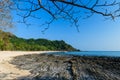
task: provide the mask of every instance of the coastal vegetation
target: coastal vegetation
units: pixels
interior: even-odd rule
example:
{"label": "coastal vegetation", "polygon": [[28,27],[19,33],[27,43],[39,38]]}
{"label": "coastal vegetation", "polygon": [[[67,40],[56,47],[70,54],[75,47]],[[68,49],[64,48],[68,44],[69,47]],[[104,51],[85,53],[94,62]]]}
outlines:
{"label": "coastal vegetation", "polygon": [[19,38],[12,34],[8,32],[4,32],[0,30],[0,50],[15,50],[30,51],[39,51],[52,50],[67,51],[75,51],[77,50],[70,45],[66,43],[62,40],[58,41],[59,40],[50,41],[52,40],[42,39],[27,39]]}

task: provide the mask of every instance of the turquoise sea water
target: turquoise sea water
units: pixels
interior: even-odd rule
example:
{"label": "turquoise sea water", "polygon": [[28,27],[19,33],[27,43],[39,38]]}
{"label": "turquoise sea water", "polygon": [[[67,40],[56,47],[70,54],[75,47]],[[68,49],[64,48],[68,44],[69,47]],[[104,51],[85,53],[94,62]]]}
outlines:
{"label": "turquoise sea water", "polygon": [[116,57],[120,57],[120,51],[85,51],[87,52],[84,51],[82,52],[63,52],[51,53],[54,54],[66,55],[70,55],[68,54],[72,55],[85,56],[105,56]]}

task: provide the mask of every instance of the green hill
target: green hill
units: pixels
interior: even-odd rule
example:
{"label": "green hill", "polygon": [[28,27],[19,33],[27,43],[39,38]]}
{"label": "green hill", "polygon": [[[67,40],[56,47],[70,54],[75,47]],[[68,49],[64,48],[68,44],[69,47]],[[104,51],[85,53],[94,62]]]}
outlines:
{"label": "green hill", "polygon": [[12,34],[8,32],[4,32],[0,30],[0,50],[15,50],[30,51],[40,51],[49,50],[53,50],[68,51],[75,51],[77,50],[70,45],[64,42],[63,40],[59,41],[57,40],[53,41],[45,39],[27,39],[19,38]]}

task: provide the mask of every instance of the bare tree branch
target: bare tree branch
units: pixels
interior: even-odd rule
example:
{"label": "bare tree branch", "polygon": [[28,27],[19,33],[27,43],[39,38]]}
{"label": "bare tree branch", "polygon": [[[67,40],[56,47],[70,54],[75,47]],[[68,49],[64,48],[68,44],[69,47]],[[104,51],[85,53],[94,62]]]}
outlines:
{"label": "bare tree branch", "polygon": [[11,12],[10,11],[10,7],[11,7],[13,3],[11,1],[7,0],[0,0],[0,29],[4,29],[3,30],[7,29],[11,27],[13,27],[12,20]]}
{"label": "bare tree branch", "polygon": [[[4,0],[6,1],[10,1],[14,2],[14,4],[18,10],[18,14],[22,17],[23,17],[23,22],[26,23],[27,21],[26,19],[30,17],[35,17],[33,18],[41,17],[40,14],[35,14],[35,12],[40,11],[42,14],[42,12],[46,12],[50,17],[48,17],[48,20],[51,20],[44,23],[48,25],[49,25],[53,22],[55,21],[53,20],[63,19],[70,22],[70,23],[75,25],[78,30],[79,24],[78,26],[79,19],[83,17],[83,18],[87,18],[91,17],[95,14],[100,15],[106,18],[110,18],[114,20],[116,17],[120,17],[120,1],[118,0],[103,0],[105,1],[101,0],[12,0],[14,1],[10,0]],[[23,13],[19,13],[19,11],[21,12]],[[39,15],[37,17],[35,15]],[[34,13],[34,16],[33,15]]]}

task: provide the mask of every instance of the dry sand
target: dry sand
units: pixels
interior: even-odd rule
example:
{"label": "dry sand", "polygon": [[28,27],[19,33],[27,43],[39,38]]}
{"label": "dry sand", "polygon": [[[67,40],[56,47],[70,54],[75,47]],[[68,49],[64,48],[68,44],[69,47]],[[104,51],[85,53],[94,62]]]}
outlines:
{"label": "dry sand", "polygon": [[16,67],[16,66],[9,63],[10,60],[12,60],[12,58],[17,56],[31,54],[38,54],[43,53],[54,52],[56,51],[0,51],[0,80],[12,80],[18,77],[20,77],[30,75],[30,72],[27,70],[21,70],[17,68]]}

